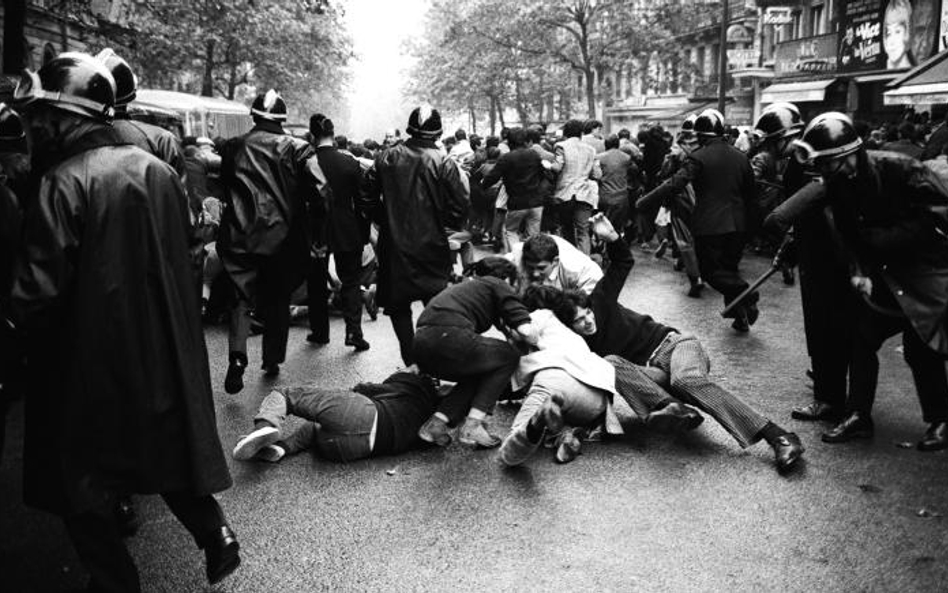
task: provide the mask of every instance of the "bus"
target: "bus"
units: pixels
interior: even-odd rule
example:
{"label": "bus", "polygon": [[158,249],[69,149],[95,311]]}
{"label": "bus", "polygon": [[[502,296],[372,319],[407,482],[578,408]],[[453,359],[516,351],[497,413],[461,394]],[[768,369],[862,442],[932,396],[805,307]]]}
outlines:
{"label": "bus", "polygon": [[180,137],[190,136],[228,139],[246,133],[254,125],[250,116],[250,108],[241,103],[220,98],[206,97],[173,91],[150,89],[138,89],[136,98],[129,106],[129,115],[134,119],[162,126],[174,132]]}

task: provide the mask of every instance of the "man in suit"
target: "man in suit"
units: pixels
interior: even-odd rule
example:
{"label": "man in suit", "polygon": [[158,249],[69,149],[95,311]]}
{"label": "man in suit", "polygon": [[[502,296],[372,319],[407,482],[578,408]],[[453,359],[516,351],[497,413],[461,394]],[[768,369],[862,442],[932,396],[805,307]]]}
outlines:
{"label": "man in suit", "polygon": [[559,174],[554,194],[554,202],[558,210],[563,236],[585,254],[590,254],[589,218],[598,204],[598,192],[594,183],[590,183],[590,179],[600,179],[602,174],[595,149],[581,140],[583,129],[583,122],[576,120],[568,120],[563,128],[564,140],[555,146],[555,160],[551,169]]}
{"label": "man in suit", "polygon": [[[667,181],[638,200],[636,204],[639,209],[663,203],[692,183],[696,202],[691,222],[701,277],[723,296],[726,306],[748,287],[738,270],[746,240],[748,210],[753,209],[755,194],[754,176],[748,158],[724,139],[724,118],[717,110],[709,109],[699,115],[693,126],[701,147],[688,156],[679,170]],[[760,295],[755,292],[747,297],[742,304],[730,312],[734,319],[732,327],[740,332],[747,332],[758,318],[757,302]]]}
{"label": "man in suit", "polygon": [[599,188],[599,209],[603,211],[616,229],[624,229],[628,222],[630,215],[629,193],[630,181],[637,172],[632,157],[619,148],[619,138],[615,135],[610,135],[604,140],[606,151],[598,156],[602,171],[602,177]]}

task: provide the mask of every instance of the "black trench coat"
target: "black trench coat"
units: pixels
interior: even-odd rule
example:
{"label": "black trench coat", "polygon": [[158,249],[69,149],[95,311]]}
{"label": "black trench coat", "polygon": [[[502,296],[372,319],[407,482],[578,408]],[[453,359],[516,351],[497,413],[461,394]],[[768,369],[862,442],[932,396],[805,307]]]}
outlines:
{"label": "black trench coat", "polygon": [[448,243],[446,229],[460,229],[470,211],[469,190],[455,162],[442,154],[433,142],[412,138],[403,144],[386,150],[376,158],[375,166],[366,173],[360,199],[360,208],[366,217],[378,222],[380,230],[378,247],[379,273],[377,300],[380,306],[397,306],[432,297],[447,285],[452,270],[453,256]]}
{"label": "black trench coat", "polygon": [[105,489],[120,489],[135,493],[186,491],[201,495],[221,491],[232,485],[217,430],[204,337],[189,268],[188,247],[189,234],[188,201],[182,183],[171,167],[136,147],[125,145],[109,126],[89,124],[80,137],[69,143],[66,156],[41,177],[34,207],[27,211],[24,229],[24,256],[17,266],[12,302],[15,321],[28,338],[31,370],[26,402],[25,495],[26,503],[59,514],[82,512],[102,503]]}

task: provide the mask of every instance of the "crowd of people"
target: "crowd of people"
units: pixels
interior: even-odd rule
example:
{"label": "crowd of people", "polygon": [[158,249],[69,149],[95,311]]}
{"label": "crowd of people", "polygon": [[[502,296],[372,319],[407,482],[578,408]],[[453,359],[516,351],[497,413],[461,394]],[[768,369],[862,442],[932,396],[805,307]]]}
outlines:
{"label": "crowd of people", "polygon": [[[924,148],[905,122],[898,141],[871,150],[873,132],[834,112],[805,123],[792,103],[766,107],[749,136],[731,132],[713,108],[687,118],[674,138],[660,128],[602,136],[600,122],[570,120],[552,135],[540,124],[481,139],[460,129],[444,140],[440,112],[425,104],[410,112],[406,140],[395,130],[381,142],[350,143],[324,114],[313,114],[305,140],[283,132],[288,106],[275,90],[257,95],[250,109],[254,129],[232,139],[185,138],[128,117],[137,82],[127,62],[108,49],[97,56],[66,52],[22,77],[10,105],[0,105],[0,210],[3,413],[14,396],[25,394],[25,503],[60,516],[96,591],[138,591],[139,575],[122,539],[135,519],[131,494],[160,494],[206,555],[207,579],[216,584],[240,565],[239,542],[214,496],[232,485],[218,432],[202,323],[223,310],[228,324],[228,367],[223,387],[229,395],[243,390],[249,334],[262,332],[262,372],[273,377],[284,363],[292,313],[307,305],[310,344],[329,343],[329,303],[336,303],[345,321],[344,343],[361,353],[371,348],[362,331],[363,308],[389,316],[404,368],[374,383],[331,389],[313,382],[275,389],[262,400],[251,431],[231,450],[234,460],[275,462],[306,449],[340,462],[454,443],[491,450],[508,466],[522,465],[546,443],[561,464],[575,459],[585,442],[625,432],[613,405],[619,396],[646,426],[663,433],[696,430],[709,415],[744,448],[766,442],[781,474],[799,467],[805,450],[800,438],[712,379],[709,356],[696,335],[619,304],[634,263],[633,246],[656,258],[671,250],[696,299],[707,285],[720,293],[734,331],[745,333],[759,320],[759,295],[740,275],[739,264],[752,236],[758,249],[774,249],[774,265],[790,284],[798,266],[815,401],[791,411],[794,419],[831,421],[822,439],[830,444],[871,436],[879,347],[889,337],[900,333],[928,428],[917,444],[920,451],[948,449],[948,169],[946,124],[935,129]],[[500,399],[522,400],[507,435],[497,435],[490,415]],[[290,433],[283,428],[290,414],[307,420]],[[415,322],[411,306],[420,300],[424,310]]]}

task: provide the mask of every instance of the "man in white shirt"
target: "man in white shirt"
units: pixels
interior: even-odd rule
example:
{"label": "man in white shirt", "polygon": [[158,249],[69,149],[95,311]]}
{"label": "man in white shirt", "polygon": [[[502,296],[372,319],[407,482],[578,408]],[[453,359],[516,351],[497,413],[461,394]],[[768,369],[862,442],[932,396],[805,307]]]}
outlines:
{"label": "man in white shirt", "polygon": [[578,289],[590,294],[603,275],[601,268],[590,258],[564,239],[544,233],[540,233],[519,244],[505,257],[516,265],[520,271],[522,288],[530,284],[537,284],[551,286],[564,290]]}

